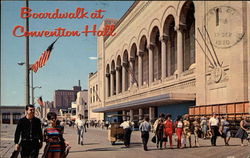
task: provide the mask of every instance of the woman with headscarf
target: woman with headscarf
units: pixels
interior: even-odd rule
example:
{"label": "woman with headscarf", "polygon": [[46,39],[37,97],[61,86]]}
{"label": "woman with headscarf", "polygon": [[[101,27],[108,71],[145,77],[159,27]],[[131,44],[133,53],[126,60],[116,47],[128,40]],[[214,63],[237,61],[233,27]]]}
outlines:
{"label": "woman with headscarf", "polygon": [[222,136],[224,139],[225,145],[228,146],[229,146],[229,141],[231,136],[230,127],[230,123],[228,121],[228,116],[224,117],[221,118],[225,121],[221,121],[222,131]]}
{"label": "woman with headscarf", "polygon": [[157,149],[159,146],[160,143],[160,149],[162,149],[163,138],[164,132],[164,126],[163,119],[160,119],[158,122],[156,130],[156,134],[157,140],[156,145],[157,143]]}
{"label": "woman with headscarf", "polygon": [[194,136],[195,142],[194,146],[197,147],[199,147],[199,140],[198,142],[199,137],[199,133],[201,129],[199,121],[199,118],[197,117],[195,117],[195,119],[193,123],[194,129]]}
{"label": "woman with headscarf", "polygon": [[235,136],[236,138],[240,138],[241,140],[241,146],[245,146],[244,145],[243,143],[245,138],[246,140],[248,136],[247,131],[247,127],[246,129],[247,124],[248,124],[246,120],[247,120],[247,117],[245,116],[243,116],[241,122],[240,123],[240,127],[237,132]]}
{"label": "woman with headscarf", "polygon": [[[185,143],[187,139],[188,140],[189,140],[190,149],[192,147],[191,142],[191,132],[190,127],[191,123],[190,125],[189,115],[187,113],[185,116],[184,114],[183,129],[183,133],[185,142],[184,140]],[[184,145],[184,147],[186,147],[186,142]]]}

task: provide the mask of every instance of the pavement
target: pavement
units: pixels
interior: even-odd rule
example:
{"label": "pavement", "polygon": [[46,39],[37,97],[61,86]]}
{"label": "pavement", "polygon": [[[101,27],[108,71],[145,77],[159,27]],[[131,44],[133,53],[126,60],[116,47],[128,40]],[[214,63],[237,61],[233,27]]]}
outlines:
{"label": "pavement", "polygon": [[[142,146],[141,139],[139,131],[134,131],[132,132],[130,148],[125,148],[122,142],[118,142],[113,146],[107,139],[107,130],[99,128],[88,128],[84,136],[84,145],[82,146],[77,144],[77,140],[76,129],[71,127],[66,126],[65,129],[64,138],[70,143],[71,149],[68,158],[129,158],[127,157],[136,158],[164,158],[168,157],[179,158],[209,158],[213,157],[220,158],[250,158],[250,145],[246,141],[244,147],[240,146],[240,139],[235,138],[231,138],[230,143],[229,141],[230,146],[225,146],[222,138],[217,138],[217,147],[211,147],[209,139],[204,140],[199,138],[200,147],[192,148],[176,149],[176,143],[174,140],[174,149],[170,149],[168,144],[167,148],[162,150],[158,150],[155,144],[150,141],[153,135],[151,132],[148,145],[149,151],[144,151]],[[1,124],[1,131],[0,158],[9,158],[14,148],[14,144],[13,139],[14,133],[16,126],[14,125],[9,125]],[[41,157],[43,150],[42,148],[40,151],[39,157]]]}

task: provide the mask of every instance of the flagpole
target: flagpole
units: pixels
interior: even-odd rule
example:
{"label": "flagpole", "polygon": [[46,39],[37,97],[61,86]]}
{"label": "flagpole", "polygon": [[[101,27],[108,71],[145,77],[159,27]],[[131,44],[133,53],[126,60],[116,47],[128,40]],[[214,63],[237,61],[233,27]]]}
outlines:
{"label": "flagpole", "polygon": [[[26,44],[25,59],[25,65],[26,63],[25,68],[25,90],[26,88],[25,95],[25,103],[26,105],[30,104],[30,84],[29,80],[30,82],[29,75],[29,36],[26,36]],[[26,18],[26,31],[29,32],[29,18]],[[29,7],[29,3],[28,0],[26,0],[26,7]]]}

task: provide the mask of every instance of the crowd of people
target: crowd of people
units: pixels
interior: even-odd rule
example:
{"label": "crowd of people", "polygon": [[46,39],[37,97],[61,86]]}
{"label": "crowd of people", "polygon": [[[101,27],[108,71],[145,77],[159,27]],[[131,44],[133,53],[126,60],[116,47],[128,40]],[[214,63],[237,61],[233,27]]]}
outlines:
{"label": "crowd of people", "polygon": [[[230,124],[227,116],[220,118],[214,113],[211,118],[205,117],[204,116],[200,118],[197,117],[190,119],[189,115],[179,116],[173,122],[171,114],[166,114],[161,113],[157,119],[153,122],[146,118],[140,121],[139,130],[141,133],[141,137],[144,151],[148,150],[147,146],[150,134],[150,132],[153,132],[153,137],[151,141],[155,143],[157,148],[162,149],[167,147],[167,141],[171,149],[173,149],[173,138],[177,143],[177,148],[193,147],[199,147],[199,139],[204,139],[211,138],[211,146],[217,146],[216,141],[218,136],[223,137],[225,145],[228,146],[232,134],[231,133]],[[40,150],[42,147],[44,142],[46,143],[42,158],[62,158],[67,156],[71,147],[69,144],[63,137],[65,122],[57,120],[57,115],[54,111],[47,114],[47,121],[44,121],[42,125],[40,119],[34,116],[35,110],[34,105],[26,105],[26,115],[20,119],[16,128],[14,141],[15,143],[15,151],[21,151],[21,157],[24,158],[28,157],[37,158]],[[108,128],[110,122],[101,121],[96,125],[95,121],[87,121],[80,113],[77,119],[71,124],[76,126],[78,144],[83,146],[83,138],[88,126],[95,127]],[[130,144],[131,134],[133,130],[134,123],[129,120],[125,120],[119,126],[123,128],[124,132],[124,145],[129,148]],[[249,139],[247,131],[247,127],[249,124],[245,115],[240,122],[240,127],[235,136],[236,137],[241,139],[241,146],[244,146],[244,140]],[[191,139],[192,132],[194,135],[194,140]]]}
{"label": "crowd of people", "polygon": [[[204,139],[211,138],[211,145],[216,147],[216,141],[218,136],[221,136],[224,140],[225,145],[229,147],[229,142],[232,134],[231,133],[230,124],[227,116],[222,116],[221,118],[217,115],[214,112],[211,118],[203,116],[200,118],[196,117],[191,120],[188,114],[181,116],[177,116],[176,120],[172,122],[171,114],[164,115],[163,113],[158,116],[160,117],[153,123],[153,131],[155,135],[155,139],[156,147],[162,149],[162,144],[166,149],[166,143],[168,140],[171,148],[173,148],[173,136],[177,143],[177,148],[185,148],[188,144],[190,148],[191,147],[199,147],[199,139]],[[246,122],[247,119],[244,115],[240,123],[240,127],[234,137],[241,139],[241,146],[244,146],[243,141],[249,139],[246,126],[250,124]],[[192,132],[194,135],[194,141],[191,140],[191,136]]]}
{"label": "crowd of people", "polygon": [[[173,138],[177,143],[177,148],[196,147],[200,147],[199,139],[206,139],[211,138],[211,146],[216,146],[217,138],[220,135],[224,140],[225,146],[229,146],[229,142],[232,135],[229,121],[227,116],[220,117],[214,113],[211,118],[203,116],[201,118],[197,117],[190,119],[188,114],[182,116],[178,116],[173,122],[171,114],[166,114],[161,113],[158,118],[154,121],[149,122],[149,118],[144,118],[144,120],[140,122],[139,130],[141,131],[141,136],[144,150],[147,151],[147,145],[149,137],[150,132],[153,132],[153,136],[151,141],[155,143],[157,148],[162,149],[167,147],[167,142],[169,142],[170,149],[174,149],[173,142]],[[249,137],[247,131],[247,126],[249,126],[249,122],[248,124],[247,119],[244,115],[241,121],[240,126],[235,135],[235,137],[241,139],[241,146],[244,146],[244,140],[248,139],[249,142]],[[125,120],[121,125],[124,130],[124,146],[129,147],[132,126],[129,121]],[[194,136],[192,141],[191,137],[192,133]]]}

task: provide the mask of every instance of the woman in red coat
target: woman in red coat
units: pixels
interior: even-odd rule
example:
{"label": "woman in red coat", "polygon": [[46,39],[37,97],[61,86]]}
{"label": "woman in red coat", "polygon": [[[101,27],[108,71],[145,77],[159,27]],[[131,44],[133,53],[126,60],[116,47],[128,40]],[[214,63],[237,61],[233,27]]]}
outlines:
{"label": "woman in red coat", "polygon": [[[171,115],[169,114],[167,114],[166,117],[166,121],[164,123],[164,133],[166,137],[169,137],[170,144],[170,148],[173,148],[172,140],[173,130],[173,123],[171,119]],[[166,149],[166,142],[164,142],[164,146]]]}

